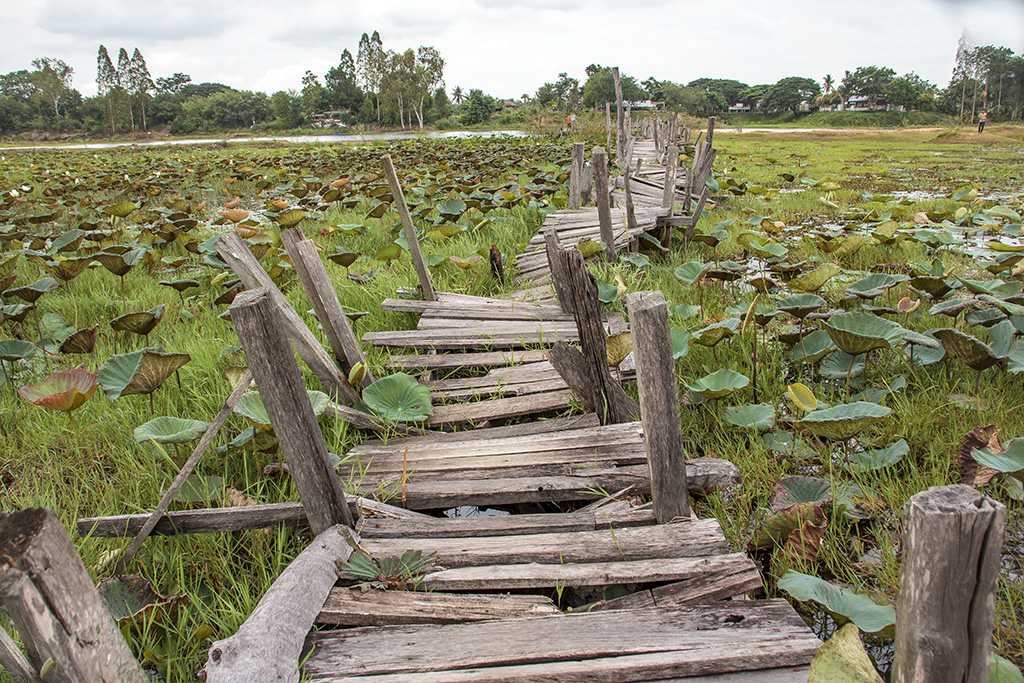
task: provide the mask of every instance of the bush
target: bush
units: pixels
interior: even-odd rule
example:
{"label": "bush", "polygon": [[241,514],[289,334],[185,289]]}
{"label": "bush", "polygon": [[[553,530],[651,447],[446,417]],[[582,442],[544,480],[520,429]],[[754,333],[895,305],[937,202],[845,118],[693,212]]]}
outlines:
{"label": "bush", "polygon": [[459,117],[455,115],[451,115],[439,120],[435,123],[435,127],[439,130],[445,131],[450,130],[456,130],[462,127]]}

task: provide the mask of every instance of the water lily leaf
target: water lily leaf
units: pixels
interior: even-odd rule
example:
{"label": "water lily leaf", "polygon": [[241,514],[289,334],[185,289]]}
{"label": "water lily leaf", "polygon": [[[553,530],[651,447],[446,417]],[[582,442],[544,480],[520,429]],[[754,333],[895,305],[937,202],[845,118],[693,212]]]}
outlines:
{"label": "water lily leaf", "polygon": [[788,284],[793,291],[801,293],[812,293],[816,292],[830,279],[841,272],[840,268],[833,263],[824,264],[805,274],[792,279]]}
{"label": "water lily leaf", "polygon": [[466,270],[483,261],[482,257],[478,255],[476,255],[465,258],[454,256],[449,256],[449,260],[460,268]]}
{"label": "water lily leaf", "polygon": [[707,399],[719,399],[727,396],[747,386],[750,382],[749,378],[742,374],[728,369],[721,369],[695,381],[687,385],[690,391]]}
{"label": "water lily leaf", "polygon": [[139,625],[145,623],[160,623],[170,616],[175,605],[188,601],[186,595],[176,595],[168,597],[161,596],[147,579],[137,575],[112,576],[100,582],[96,588],[114,619],[120,624]]}
{"label": "water lily leaf", "polygon": [[97,340],[99,328],[99,323],[91,328],[78,329],[68,336],[60,343],[59,352],[66,354],[89,354],[93,352]]}
{"label": "water lily leaf", "polygon": [[690,286],[704,275],[707,270],[711,268],[713,264],[706,264],[696,261],[681,264],[674,272],[675,277],[685,286]]}
{"label": "water lily leaf", "polygon": [[44,294],[58,288],[61,285],[53,278],[47,277],[25,286],[9,289],[4,292],[4,297],[17,297],[29,303],[34,303]]}
{"label": "water lily leaf", "polygon": [[814,576],[788,570],[779,580],[777,586],[799,601],[813,601],[822,605],[832,614],[841,616],[855,624],[862,631],[876,633],[891,629],[895,623],[895,609],[888,605],[877,605],[867,596],[858,594],[849,589],[841,588]]}
{"label": "water lily leaf", "polygon": [[130,270],[142,260],[146,253],[146,250],[141,248],[134,248],[122,254],[105,252],[100,252],[94,255],[94,259],[110,272],[118,277],[122,277],[127,274]]}
{"label": "water lily leaf", "polygon": [[771,505],[773,509],[780,510],[796,504],[809,503],[822,503],[830,501],[832,497],[831,485],[829,481],[818,477],[804,476],[792,476],[783,478],[772,490],[772,498]]}
{"label": "water lily leaf", "polygon": [[721,418],[724,423],[740,428],[755,429],[759,432],[768,431],[775,428],[775,411],[773,405],[763,404],[747,404],[742,406],[729,407],[724,410]]}
{"label": "water lily leaf", "polygon": [[[677,360],[684,357],[688,354],[690,334],[685,328],[679,327],[672,327],[670,330],[673,352],[673,359]],[[1021,370],[1024,371],[1024,350],[1022,352]],[[1021,348],[1024,349],[1024,344]]]}
{"label": "water lily leaf", "polygon": [[434,207],[441,216],[447,220],[452,221],[457,221],[468,209],[467,203],[460,199],[449,199],[439,203]]}
{"label": "water lily leaf", "polygon": [[606,350],[609,366],[618,367],[625,359],[632,352],[633,348],[631,332],[627,331],[606,337]]}
{"label": "water lily leaf", "polygon": [[822,326],[839,349],[851,355],[858,355],[877,349],[887,348],[894,344],[902,343],[904,328],[898,324],[880,317],[858,311],[853,311],[831,316],[828,320],[822,322]]}
{"label": "water lily leaf", "polygon": [[120,397],[135,394],[149,394],[156,390],[173,373],[191,360],[190,354],[167,352],[159,348],[147,348],[131,353],[112,356],[98,371],[96,377],[107,398],[112,401]]}
{"label": "water lily leaf", "polygon": [[347,268],[353,264],[359,257],[361,253],[355,252],[337,252],[327,256],[327,258],[339,266]]}
{"label": "water lily leaf", "polygon": [[791,356],[794,362],[801,362],[811,364],[815,364],[838,348],[832,341],[825,330],[817,330],[801,338],[799,343],[794,344],[791,350]]}
{"label": "water lily leaf", "polygon": [[162,319],[165,306],[165,304],[161,304],[148,311],[129,313],[118,317],[112,320],[110,324],[113,329],[117,331],[125,331],[144,336],[149,334]]}
{"label": "water lily leaf", "polygon": [[210,423],[191,419],[168,416],[159,416],[133,429],[133,438],[140,444],[151,441],[162,444],[178,444],[190,442],[201,437],[209,429]]}
{"label": "water lily leaf", "polygon": [[846,294],[847,298],[858,298],[868,300],[881,296],[888,289],[902,282],[909,280],[909,277],[905,275],[894,275],[887,273],[873,273],[850,285],[846,290]]}
{"label": "water lily leaf", "polygon": [[990,327],[988,331],[990,339],[990,346],[998,359],[1005,359],[1014,351],[1016,344],[1015,333],[1016,329],[1012,323],[1008,320],[1002,320],[1002,321]]}
{"label": "water lily leaf", "polygon": [[818,409],[818,402],[812,391],[807,387],[801,383],[795,383],[788,386],[787,392],[793,403],[803,411],[808,412]]}
{"label": "water lily leaf", "polygon": [[980,371],[988,368],[999,362],[999,358],[991,346],[982,342],[978,338],[954,328],[941,328],[930,331],[934,336],[940,339],[946,351],[952,356],[957,358],[976,371]]}
{"label": "water lily leaf", "polygon": [[834,440],[845,440],[857,434],[872,425],[881,422],[890,415],[892,409],[871,402],[859,401],[812,412],[794,424],[799,427],[806,429],[817,436]]}
{"label": "water lily leaf", "polygon": [[180,293],[192,288],[199,287],[200,285],[199,281],[192,279],[178,279],[180,280],[168,281],[160,281],[158,284],[169,287]]}
{"label": "water lily leaf", "polygon": [[[238,401],[233,412],[249,420],[257,428],[264,431],[271,431],[272,426],[270,417],[258,391],[250,391],[243,394]],[[320,416],[325,412],[330,402],[329,397],[323,392],[311,390],[306,391],[315,416]]]}
{"label": "water lily leaf", "polygon": [[802,319],[812,312],[824,307],[828,304],[822,297],[809,293],[790,295],[782,299],[776,303],[776,308],[793,316]]}
{"label": "water lily leaf", "polygon": [[288,228],[299,224],[307,215],[302,209],[292,209],[279,214],[276,218],[277,223],[283,228]]}
{"label": "water lily leaf", "polygon": [[905,439],[901,439],[896,442],[880,449],[870,449],[862,453],[854,453],[849,456],[849,464],[852,471],[861,472],[883,469],[899,462],[909,453],[909,446]]}
{"label": "water lily leaf", "polygon": [[740,326],[740,320],[736,318],[729,318],[724,321],[707,326],[693,333],[691,337],[692,341],[703,346],[712,347],[716,345],[725,339],[733,336],[738,333]]}
{"label": "water lily leaf", "polygon": [[0,343],[0,360],[10,362],[21,360],[26,360],[35,354],[37,347],[31,342],[20,340],[2,340]]}
{"label": "water lily leaf", "polygon": [[389,262],[398,259],[402,253],[402,248],[396,244],[389,244],[378,251],[373,258],[380,261]]}
{"label": "water lily leaf", "polygon": [[854,623],[848,623],[837,631],[815,654],[810,666],[809,682],[821,683],[883,683],[883,679],[878,674],[871,659],[865,649],[860,637],[860,631]]}
{"label": "water lily leaf", "polygon": [[363,390],[362,401],[368,411],[390,422],[423,421],[433,414],[429,389],[419,383],[411,376],[405,373],[396,373],[379,379]]}
{"label": "water lily leaf", "polygon": [[206,503],[219,500],[223,497],[224,481],[221,476],[214,476],[192,475],[186,479],[185,483],[175,496],[173,501],[185,503]]}
{"label": "water lily leaf", "polygon": [[130,201],[126,201],[118,204],[105,206],[100,210],[104,213],[117,218],[125,218],[139,208],[138,205]]}
{"label": "water lily leaf", "polygon": [[52,374],[40,383],[22,386],[19,391],[22,397],[35,405],[69,413],[80,407],[97,390],[97,376],[83,367],[70,370],[58,372]]}
{"label": "water lily leaf", "polygon": [[826,358],[819,367],[819,372],[825,379],[853,379],[863,374],[866,368],[866,362],[864,354],[853,356],[842,351],[838,350]]}

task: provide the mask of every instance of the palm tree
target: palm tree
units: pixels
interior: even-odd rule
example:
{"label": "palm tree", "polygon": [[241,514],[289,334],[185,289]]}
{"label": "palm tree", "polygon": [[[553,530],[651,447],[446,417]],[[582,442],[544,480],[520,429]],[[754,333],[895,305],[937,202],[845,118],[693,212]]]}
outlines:
{"label": "palm tree", "polygon": [[457,86],[453,88],[452,95],[452,100],[456,105],[460,104],[465,99],[465,95],[461,87]]}
{"label": "palm tree", "polygon": [[826,95],[832,92],[834,84],[834,80],[831,74],[826,74],[823,80],[824,91]]}

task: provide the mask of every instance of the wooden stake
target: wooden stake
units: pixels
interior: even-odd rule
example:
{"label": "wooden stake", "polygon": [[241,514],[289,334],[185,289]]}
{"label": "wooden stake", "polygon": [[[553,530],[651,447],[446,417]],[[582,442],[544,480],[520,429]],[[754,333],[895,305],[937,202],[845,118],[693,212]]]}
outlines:
{"label": "wooden stake", "polygon": [[630,321],[644,435],[650,472],[655,515],[658,523],[666,523],[676,517],[688,518],[690,514],[686,476],[686,456],[683,446],[676,372],[669,329],[667,305],[662,292],[635,292],[626,295],[626,303]]}
{"label": "wooden stake", "polygon": [[375,381],[362,350],[332,284],[314,243],[305,236],[300,227],[296,226],[280,233],[281,240],[291,258],[293,266],[324,330],[336,359],[348,377],[354,365],[360,363],[367,369],[361,384],[364,388]]}
{"label": "wooden stake", "polygon": [[573,314],[572,292],[568,290],[568,278],[562,267],[562,261],[556,257],[561,248],[555,227],[549,227],[544,233],[546,251],[552,283],[559,305],[564,313]]}
{"label": "wooden stake", "polygon": [[931,488],[912,497],[904,508],[904,532],[892,681],[901,682],[929,681],[934,682],[987,681],[1001,551],[1006,519],[1006,507],[965,484]]}
{"label": "wooden stake", "polygon": [[596,203],[598,211],[601,238],[605,245],[606,255],[609,261],[615,261],[615,253],[614,236],[610,213],[609,200],[607,158],[605,150],[599,146],[593,149],[593,159],[594,177],[596,189]]}
{"label": "wooden stake", "polygon": [[629,239],[638,238],[639,228],[635,215],[631,189],[630,185],[631,171],[630,165],[627,163],[623,169],[623,183],[626,200],[626,223]]}
{"label": "wooden stake", "polygon": [[38,675],[30,663],[4,628],[0,627],[0,666],[9,673],[16,683],[42,683],[42,679]]}
{"label": "wooden stake", "polygon": [[338,522],[350,527],[354,524],[341,484],[330,463],[325,443],[298,368],[281,330],[280,317],[266,288],[239,293],[230,308],[231,316],[262,398],[314,533],[319,533]]}
{"label": "wooden stake", "polygon": [[418,235],[406,203],[403,192],[390,155],[385,155],[382,159],[384,170],[394,197],[394,206],[399,214],[414,267],[418,276],[422,293],[424,299],[430,301],[436,301],[437,298],[427,266],[419,246]]}
{"label": "wooden stake", "polygon": [[55,662],[58,673],[54,680],[82,683],[144,683],[148,680],[131,653],[103,600],[97,592],[70,538],[55,514],[48,509],[37,508],[13,512],[0,520],[0,603],[10,615],[24,642],[33,667],[38,670],[49,658]]}
{"label": "wooden stake", "polygon": [[613,67],[612,71],[615,86],[617,119],[616,120],[616,161],[621,164],[624,163],[623,158],[625,151],[625,125],[622,89],[620,75],[618,67]]}
{"label": "wooden stake", "polygon": [[568,209],[578,209],[581,205],[581,199],[584,165],[584,143],[580,142],[573,143],[572,151],[568,203]]}
{"label": "wooden stake", "polygon": [[606,100],[606,149],[611,149],[612,136],[611,129],[610,102]]}
{"label": "wooden stake", "polygon": [[670,209],[674,208],[675,200],[676,171],[679,154],[678,147],[674,144],[669,144],[666,156],[664,183],[663,191],[662,208]]}

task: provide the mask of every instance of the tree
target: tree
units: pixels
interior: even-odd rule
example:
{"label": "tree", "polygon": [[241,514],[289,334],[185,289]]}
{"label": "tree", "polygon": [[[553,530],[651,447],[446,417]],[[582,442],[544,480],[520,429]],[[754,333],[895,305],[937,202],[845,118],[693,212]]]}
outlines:
{"label": "tree", "polygon": [[735,80],[721,79],[701,78],[689,83],[687,87],[696,87],[712,93],[719,93],[724,97],[727,104],[723,109],[727,109],[729,105],[734,104],[739,101],[739,94],[749,87],[747,84]]}
{"label": "tree", "polygon": [[144,58],[139,49],[136,47],[129,63],[128,74],[128,93],[135,97],[139,104],[141,114],[143,131],[147,129],[146,118],[146,102],[149,96],[149,92],[155,88],[154,84]]}
{"label": "tree", "polygon": [[769,89],[764,97],[763,108],[768,112],[790,110],[795,113],[801,104],[812,99],[820,92],[820,88],[815,80],[802,77],[788,77],[782,79]]}
{"label": "tree", "polygon": [[443,74],[445,62],[436,48],[428,46],[420,46],[416,51],[411,81],[409,85],[410,99],[413,110],[417,117],[419,128],[423,129],[423,122],[424,102],[433,90],[444,87]]}
{"label": "tree", "polygon": [[858,67],[854,72],[846,71],[842,83],[847,96],[863,96],[871,98],[878,98],[884,95],[886,86],[896,75],[894,70],[884,67],[870,66],[866,67]]}
{"label": "tree", "polygon": [[318,82],[318,77],[309,70],[307,70],[302,79],[302,93],[301,97],[303,112],[307,119],[311,119],[313,115],[323,110],[323,103],[325,96],[325,88]]}
{"label": "tree", "polygon": [[55,117],[61,118],[60,104],[70,92],[74,70],[62,60],[48,57],[42,57],[32,61],[32,65],[37,71],[34,76],[38,88],[52,105]]}
{"label": "tree", "polygon": [[116,133],[116,124],[115,107],[116,91],[119,85],[117,72],[113,65],[107,49],[101,44],[99,48],[97,60],[97,85],[99,95],[107,100],[107,104],[112,133]]}
{"label": "tree", "polygon": [[913,72],[900,77],[892,79],[885,87],[884,94],[888,102],[906,109],[918,109],[934,96],[935,85],[923,79]]}
{"label": "tree", "polygon": [[585,68],[585,74],[588,79],[596,74],[606,68],[596,63],[592,63]]}
{"label": "tree", "polygon": [[465,98],[463,91],[459,85],[452,89],[451,100],[457,105],[461,104]]}
{"label": "tree", "polygon": [[750,87],[739,93],[739,101],[748,105],[752,111],[758,109],[768,92],[773,86],[770,84],[761,84]]}
{"label": "tree", "polygon": [[[118,61],[116,72],[118,86],[115,91],[118,99],[124,97],[130,92],[131,76],[130,72],[131,66],[131,61],[125,48],[120,47]],[[132,131],[135,130],[134,112],[129,97],[128,102],[129,117]]]}
{"label": "tree", "polygon": [[832,74],[826,74],[823,80],[823,87],[825,95],[829,95],[832,93],[834,86],[834,80]]}
{"label": "tree", "polygon": [[384,52],[382,41],[378,32],[374,31],[373,35],[369,36],[365,33],[361,36],[356,59],[356,72],[359,85],[367,92],[373,94],[376,103],[377,115],[377,120],[380,121],[380,95],[381,83],[385,75],[390,58],[388,53]]}
{"label": "tree", "polygon": [[663,101],[665,96],[663,87],[664,83],[659,81],[652,77],[649,77],[641,83],[648,98],[653,101]]}
{"label": "tree", "polygon": [[301,100],[294,92],[278,91],[273,94],[270,99],[270,106],[279,127],[284,128],[296,128],[300,126],[304,123]]}
{"label": "tree", "polygon": [[173,94],[179,93],[185,86],[191,83],[191,77],[187,74],[176,72],[172,76],[163,78],[157,78],[155,84],[158,93]]}
{"label": "tree", "polygon": [[489,120],[494,109],[494,99],[486,95],[479,89],[472,89],[466,102],[465,111],[462,116],[461,121],[462,125],[475,125],[485,123]]}
{"label": "tree", "polygon": [[357,109],[362,102],[363,94],[356,82],[356,70],[355,61],[347,48],[342,54],[338,65],[329,70],[325,77],[325,86],[328,92],[328,98],[332,109],[353,111]]}
{"label": "tree", "polygon": [[[614,75],[611,68],[606,67],[590,76],[584,86],[582,100],[583,106],[590,108],[601,106],[606,102],[614,102],[616,98],[616,93],[614,85]],[[637,101],[645,99],[646,93],[632,76],[621,75],[620,79],[624,101]]]}

